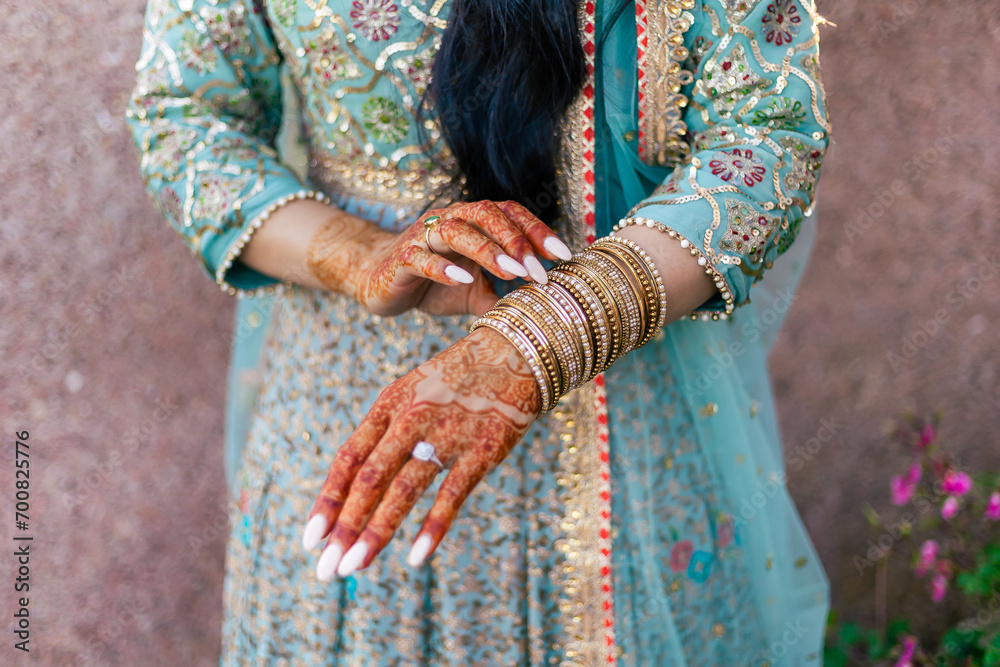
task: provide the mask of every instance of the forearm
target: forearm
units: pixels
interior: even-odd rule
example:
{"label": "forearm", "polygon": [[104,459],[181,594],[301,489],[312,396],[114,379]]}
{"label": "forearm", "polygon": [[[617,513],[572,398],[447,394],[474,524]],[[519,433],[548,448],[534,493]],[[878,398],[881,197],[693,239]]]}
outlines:
{"label": "forearm", "polygon": [[[305,199],[291,202],[276,210],[256,232],[240,256],[240,261],[252,268],[271,277],[312,288],[332,290],[355,298],[358,287],[352,278],[360,273],[360,265],[351,266],[352,257],[358,263],[371,256],[376,247],[381,247],[395,235],[384,231],[372,223],[315,200]],[[336,242],[327,241],[326,246],[332,254],[324,263],[327,269],[319,276],[315,262],[309,263],[310,245],[328,222],[337,227]]]}
{"label": "forearm", "polygon": [[633,241],[646,251],[655,264],[663,280],[666,297],[666,324],[689,314],[710,299],[716,293],[717,288],[711,276],[678,241],[655,229],[640,225],[631,225],[616,233],[619,236]]}

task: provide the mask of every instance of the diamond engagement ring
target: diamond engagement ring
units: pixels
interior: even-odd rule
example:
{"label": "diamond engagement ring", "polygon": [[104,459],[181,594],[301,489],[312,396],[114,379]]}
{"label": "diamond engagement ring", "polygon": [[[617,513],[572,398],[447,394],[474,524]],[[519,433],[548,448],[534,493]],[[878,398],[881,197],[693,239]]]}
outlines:
{"label": "diamond engagement ring", "polygon": [[446,468],[439,458],[435,455],[435,447],[430,443],[425,441],[421,441],[417,443],[412,451],[412,457],[417,460],[434,462],[441,469]]}

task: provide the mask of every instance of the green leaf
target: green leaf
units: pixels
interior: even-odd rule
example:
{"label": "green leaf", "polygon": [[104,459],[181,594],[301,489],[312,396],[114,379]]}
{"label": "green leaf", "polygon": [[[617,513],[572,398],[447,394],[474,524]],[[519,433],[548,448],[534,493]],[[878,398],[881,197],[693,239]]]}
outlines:
{"label": "green leaf", "polygon": [[850,646],[853,646],[859,642],[861,635],[861,628],[857,623],[851,622],[847,622],[840,628],[840,640],[844,643]]}

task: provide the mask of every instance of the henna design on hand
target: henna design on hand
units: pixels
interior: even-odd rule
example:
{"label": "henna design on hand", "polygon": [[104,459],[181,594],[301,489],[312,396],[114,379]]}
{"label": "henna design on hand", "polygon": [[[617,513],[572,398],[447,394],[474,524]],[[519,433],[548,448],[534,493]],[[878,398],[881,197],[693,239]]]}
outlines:
{"label": "henna design on hand", "polygon": [[[307,255],[308,267],[321,283],[333,291],[351,296],[371,312],[383,315],[394,315],[413,307],[421,307],[432,314],[481,313],[497,299],[481,274],[482,268],[505,280],[531,275],[536,281],[546,279],[534,253],[554,259],[551,248],[562,244],[552,231],[525,208],[515,202],[480,202],[454,204],[443,209],[432,209],[399,235],[385,232],[373,224],[346,214],[329,219],[310,239]],[[422,221],[431,216],[439,216],[441,220],[428,235]],[[448,250],[444,255],[432,252],[427,245],[427,237],[436,248],[446,243]],[[442,298],[441,288],[450,290],[449,298]]]}
{"label": "henna design on hand", "polygon": [[[500,463],[528,429],[540,407],[540,393],[527,363],[510,341],[488,329],[479,329],[385,388],[363,421],[338,452],[309,517],[324,516],[330,529],[327,549],[334,549],[337,561],[346,552],[343,563],[365,568],[381,551],[440,471],[436,463],[412,459],[411,452],[418,441],[432,442],[437,455],[449,470],[420,532],[429,554],[440,542],[463,503],[481,479]],[[332,576],[332,567],[321,558],[320,576]]]}

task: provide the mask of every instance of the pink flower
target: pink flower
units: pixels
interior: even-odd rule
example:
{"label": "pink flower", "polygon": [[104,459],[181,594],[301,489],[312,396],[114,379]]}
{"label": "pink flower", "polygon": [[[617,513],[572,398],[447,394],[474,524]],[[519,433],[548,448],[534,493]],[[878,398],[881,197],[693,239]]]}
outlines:
{"label": "pink flower", "polygon": [[957,514],[959,507],[958,499],[953,496],[948,496],[942,506],[941,515],[945,520],[949,520]]}
{"label": "pink flower", "polygon": [[899,659],[895,665],[895,667],[913,667],[912,659],[917,643],[915,637],[907,636],[903,643],[902,652]]}
{"label": "pink flower", "polygon": [[939,548],[936,540],[926,540],[921,547],[917,563],[915,568],[915,572],[918,577],[921,577],[934,568],[938,553]]}
{"label": "pink flower", "polygon": [[923,428],[919,436],[918,445],[920,449],[924,449],[934,440],[935,434],[934,428],[932,424],[926,424]]}
{"label": "pink flower", "polygon": [[893,503],[899,506],[905,505],[911,499],[922,474],[921,464],[915,461],[905,475],[892,476],[890,487]]}
{"label": "pink flower", "polygon": [[944,474],[943,485],[944,492],[958,496],[963,496],[971,490],[973,485],[971,478],[965,472],[949,470]]}
{"label": "pink flower", "polygon": [[986,509],[984,513],[984,517],[989,520],[994,522],[1000,520],[1000,492],[995,491],[990,495]]}
{"label": "pink flower", "polygon": [[676,572],[684,570],[688,567],[694,549],[691,540],[685,540],[675,543],[671,550],[670,561],[670,568]]}
{"label": "pink flower", "polygon": [[931,581],[931,594],[933,602],[940,602],[944,598],[947,588],[947,578],[942,574],[936,574]]}

